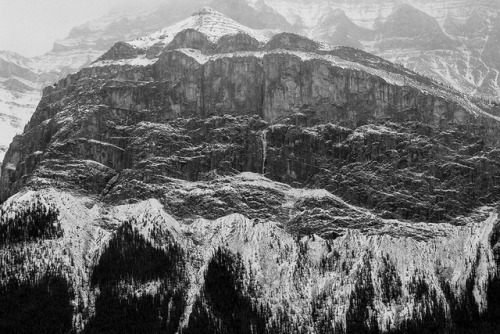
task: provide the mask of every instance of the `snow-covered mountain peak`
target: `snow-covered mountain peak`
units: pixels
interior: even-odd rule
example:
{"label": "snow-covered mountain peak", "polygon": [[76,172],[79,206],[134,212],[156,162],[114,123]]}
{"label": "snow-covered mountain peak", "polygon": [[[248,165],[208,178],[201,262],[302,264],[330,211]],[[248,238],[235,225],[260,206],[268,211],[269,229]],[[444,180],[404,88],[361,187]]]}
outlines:
{"label": "snow-covered mountain peak", "polygon": [[193,16],[202,15],[219,15],[224,16],[223,14],[210,7],[202,7],[198,12],[194,13],[193,12]]}
{"label": "snow-covered mountain peak", "polygon": [[173,25],[156,32],[148,36],[136,39],[127,43],[136,48],[146,49],[158,43],[165,45],[169,44],[179,32],[188,29],[192,29],[198,31],[204,35],[212,42],[218,41],[222,36],[229,35],[233,35],[239,33],[244,33],[256,39],[261,43],[265,43],[269,39],[264,32],[252,29],[240,24],[219,12],[208,7],[204,7],[190,17]]}

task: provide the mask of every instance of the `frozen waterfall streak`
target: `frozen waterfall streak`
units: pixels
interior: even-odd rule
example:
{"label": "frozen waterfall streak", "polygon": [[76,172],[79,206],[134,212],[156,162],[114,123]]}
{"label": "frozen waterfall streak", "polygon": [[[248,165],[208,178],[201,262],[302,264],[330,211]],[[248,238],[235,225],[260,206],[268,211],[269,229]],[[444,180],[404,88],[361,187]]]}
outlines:
{"label": "frozen waterfall streak", "polygon": [[262,161],[262,170],[261,174],[264,175],[265,175],[265,166],[267,154],[267,134],[268,130],[263,130],[261,134],[261,138],[263,154]]}

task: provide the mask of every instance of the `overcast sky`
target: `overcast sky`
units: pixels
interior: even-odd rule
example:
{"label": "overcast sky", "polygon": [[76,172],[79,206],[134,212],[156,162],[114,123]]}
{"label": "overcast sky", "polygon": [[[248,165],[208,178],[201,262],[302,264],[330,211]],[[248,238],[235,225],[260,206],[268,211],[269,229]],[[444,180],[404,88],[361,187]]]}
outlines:
{"label": "overcast sky", "polygon": [[8,50],[17,52],[25,56],[31,56],[40,55],[50,51],[55,40],[65,38],[73,27],[102,16],[115,6],[128,6],[143,2],[157,3],[162,0],[41,0],[0,0],[0,50]]}

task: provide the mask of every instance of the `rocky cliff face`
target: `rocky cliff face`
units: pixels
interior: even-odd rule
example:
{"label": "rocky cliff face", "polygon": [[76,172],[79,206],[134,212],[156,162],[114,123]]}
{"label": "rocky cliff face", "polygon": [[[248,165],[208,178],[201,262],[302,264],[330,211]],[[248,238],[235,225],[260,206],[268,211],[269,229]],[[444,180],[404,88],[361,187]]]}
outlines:
{"label": "rocky cliff face", "polygon": [[[0,293],[0,309],[8,310],[0,321],[0,329],[94,332],[281,333],[412,333],[424,330],[430,333],[498,332],[499,248],[497,203],[499,191],[498,111],[404,68],[367,53],[347,47],[334,48],[288,32],[269,38],[207,8],[173,27],[130,42],[117,44],[95,63],[45,89],[43,97],[23,134],[15,138],[4,160],[0,182]],[[25,313],[26,304],[39,309],[45,310],[37,318]],[[60,321],[49,320],[56,313]]]}
{"label": "rocky cliff face", "polygon": [[456,1],[452,0],[430,1],[412,1],[408,4],[398,4],[393,1],[322,1],[266,0],[265,3],[290,22],[295,32],[336,44],[352,46],[375,53],[389,60],[403,64],[409,68],[467,93],[488,99],[498,100],[498,68],[489,58],[497,58],[491,53],[482,51],[493,45],[497,30],[495,24],[499,10],[498,3],[490,0],[480,1]]}
{"label": "rocky cliff face", "polygon": [[[28,181],[24,177],[37,170],[38,160],[34,155],[52,152],[51,161],[58,160],[67,150],[52,150],[55,138],[62,138],[58,145],[76,144],[71,138],[84,136],[90,140],[79,152],[116,171],[130,167],[128,141],[114,139],[125,137],[129,129],[119,127],[132,125],[122,119],[132,117],[134,125],[142,121],[167,122],[182,118],[201,118],[226,115],[255,115],[268,122],[298,120],[307,124],[331,122],[350,128],[370,123],[389,121],[418,121],[445,131],[459,125],[472,129],[489,144],[496,145],[498,140],[492,133],[498,128],[496,117],[453,91],[441,87],[424,78],[368,54],[347,48],[329,49],[303,37],[291,34],[278,34],[265,43],[242,33],[221,39],[218,31],[214,38],[189,28],[160,41],[154,39],[156,35],[146,38],[148,47],[158,54],[158,58],[145,58],[146,50],[142,39],[126,44],[118,43],[94,65],[64,79],[56,87],[46,89],[44,98],[26,130],[26,134],[16,139],[5,160],[2,175],[2,195],[4,199],[15,192]],[[186,22],[217,21],[222,14],[208,11],[197,14]],[[110,152],[101,154],[99,146],[108,147]],[[106,118],[115,122],[111,132]],[[94,123],[90,129],[84,124],[90,120]],[[24,161],[28,156],[34,157],[29,164]],[[40,140],[35,140],[28,133],[39,136]],[[235,31],[229,21],[228,31]],[[134,66],[142,61],[147,66]],[[107,183],[107,175],[100,183]],[[227,50],[233,53],[215,53]],[[75,159],[83,158],[76,153]]]}
{"label": "rocky cliff face", "polygon": [[280,31],[293,32],[336,45],[349,46],[374,53],[468,94],[487,100],[498,100],[499,85],[498,78],[497,39],[498,3],[492,0],[476,1],[443,0],[437,1],[412,1],[410,5],[395,6],[394,1],[322,1],[268,0],[264,1],[244,0],[201,0],[185,2],[175,0],[155,8],[143,7],[132,11],[125,8],[117,8],[102,18],[74,28],[65,40],[56,41],[52,51],[45,55],[28,60],[35,77],[28,82],[21,81],[32,89],[19,91],[19,81],[13,73],[5,77],[8,83],[2,90],[2,98],[7,104],[1,112],[8,115],[3,117],[6,130],[0,144],[6,150],[14,134],[19,132],[34,110],[42,88],[89,64],[103,54],[116,42],[129,40],[149,34],[182,19],[203,6],[209,5],[244,25],[260,30],[269,36]]}
{"label": "rocky cliff face", "polygon": [[80,53],[82,61],[76,61],[73,71],[77,69],[90,58],[94,59],[114,43],[149,34],[181,19],[202,7],[208,5],[240,23],[255,29],[267,29],[292,32],[337,45],[351,46],[378,54],[384,58],[403,64],[409,68],[467,93],[488,99],[498,99],[498,62],[495,55],[496,24],[499,8],[497,2],[492,0],[476,1],[446,0],[435,1],[413,0],[410,4],[396,5],[392,0],[372,2],[368,1],[347,2],[342,0],[324,1],[267,0],[263,1],[243,0],[196,0],[186,4],[180,1],[170,1],[162,6],[139,14],[116,11],[100,20],[75,28],[67,39],[55,43],[52,59],[59,52],[70,49],[73,54]]}
{"label": "rocky cliff face", "polygon": [[[103,17],[74,28],[65,39],[56,41],[51,51],[43,55],[29,58],[9,52],[0,52],[0,79],[2,83],[0,87],[0,124],[2,131],[0,138],[0,161],[3,161],[3,157],[14,136],[20,133],[34,111],[41,97],[42,89],[75,72],[88,65],[98,58],[117,42],[130,40],[150,34],[183,19],[213,1],[200,0],[185,2],[186,1],[169,1],[159,6],[152,6],[145,4],[135,8],[116,8]],[[234,18],[241,19],[243,23],[251,22],[259,29],[265,29],[268,24],[274,29],[278,26],[284,28],[288,26],[284,18],[276,14],[258,11],[250,7],[244,1],[236,1],[230,4],[226,1],[220,1],[216,5]]]}

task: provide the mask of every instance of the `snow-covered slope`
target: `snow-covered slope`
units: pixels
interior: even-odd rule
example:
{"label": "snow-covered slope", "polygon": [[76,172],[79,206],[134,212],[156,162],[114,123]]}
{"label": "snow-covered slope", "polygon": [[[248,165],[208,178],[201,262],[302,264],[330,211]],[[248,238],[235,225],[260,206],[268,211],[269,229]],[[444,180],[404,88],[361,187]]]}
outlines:
{"label": "snow-covered slope", "polygon": [[[351,327],[352,315],[361,287],[372,290],[369,301],[361,305],[371,312],[380,330],[393,329],[408,321],[439,309],[437,302],[444,309],[454,307],[450,294],[459,298],[467,298],[482,311],[487,307],[488,279],[497,272],[490,237],[498,221],[498,213],[486,206],[461,222],[461,226],[428,224],[415,224],[393,220],[385,222],[383,229],[364,232],[351,230],[335,240],[327,240],[313,234],[301,237],[292,234],[271,216],[266,219],[251,219],[241,214],[230,214],[214,219],[201,218],[185,221],[172,217],[158,200],[152,199],[126,205],[109,205],[95,199],[49,188],[45,190],[22,192],[6,201],[1,208],[8,214],[13,215],[37,203],[57,208],[64,235],[60,239],[39,241],[36,245],[14,245],[10,248],[0,248],[0,258],[21,281],[27,277],[33,280],[32,270],[42,274],[51,266],[59,266],[75,292],[74,305],[79,305],[72,319],[78,330],[89,323],[88,313],[93,314],[95,301],[100,292],[91,283],[92,269],[120,226],[131,221],[141,236],[160,249],[168,249],[166,241],[177,243],[188,255],[185,265],[186,275],[185,308],[181,316],[181,326],[187,326],[195,302],[203,290],[208,267],[218,249],[225,249],[241,258],[244,268],[243,281],[245,286],[253,291],[252,302],[270,306],[271,318],[278,319],[278,314],[286,314],[290,323],[296,324],[308,333],[323,333],[321,319],[346,328]],[[264,196],[283,196],[286,200],[281,205],[290,209],[290,220],[295,214],[296,204],[308,198],[336,197],[324,190],[299,190],[270,180],[257,174],[244,173],[218,181],[228,190],[236,193],[248,189],[256,189]],[[170,179],[176,191],[209,197],[214,195],[211,182],[194,183]],[[159,293],[152,283],[131,287],[135,295],[153,295]],[[16,249],[32,256],[21,264],[10,264],[10,256]],[[414,235],[415,229],[431,231],[426,238],[392,236],[395,225],[402,234]]]}
{"label": "snow-covered slope", "polygon": [[470,0],[439,0],[435,1],[421,0],[402,1],[384,0],[377,1],[361,0],[355,0],[351,1],[343,0],[320,0],[316,1],[302,0],[266,0],[262,1],[248,0],[249,3],[255,3],[263,2],[285,17],[292,24],[300,22],[307,28],[311,28],[317,26],[321,23],[322,17],[330,8],[337,8],[343,10],[352,21],[358,25],[363,27],[372,29],[378,20],[382,20],[391,14],[397,4],[408,4],[421,10],[438,20],[442,24],[450,14],[464,24],[473,12],[481,9],[498,10],[499,5],[496,1],[492,0],[468,1]]}
{"label": "snow-covered slope", "polygon": [[0,162],[2,161],[5,153],[13,137],[17,134],[22,133],[23,127],[28,121],[35,109],[41,96],[40,90],[39,77],[33,61],[15,53],[4,51],[0,51]]}

